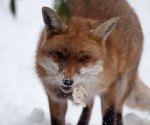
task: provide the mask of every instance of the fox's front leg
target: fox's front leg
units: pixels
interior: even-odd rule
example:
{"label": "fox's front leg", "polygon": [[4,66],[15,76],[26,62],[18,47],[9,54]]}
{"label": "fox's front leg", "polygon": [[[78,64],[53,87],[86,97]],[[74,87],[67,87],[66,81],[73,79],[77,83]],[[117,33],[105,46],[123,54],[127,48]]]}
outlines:
{"label": "fox's front leg", "polygon": [[116,92],[117,94],[116,88],[116,84],[111,84],[113,85],[109,88],[108,92],[107,92],[103,95],[101,96],[101,100],[102,112],[103,120],[102,125],[123,125],[122,120],[122,109],[118,110],[117,106],[118,108],[118,106],[121,107],[123,107],[117,104]]}
{"label": "fox's front leg", "polygon": [[52,100],[50,96],[48,96],[49,105],[51,118],[51,125],[65,125],[65,117],[67,109],[67,100],[63,100],[62,102],[60,101],[56,101]]}
{"label": "fox's front leg", "polygon": [[89,121],[90,119],[93,106],[94,99],[93,99],[88,103],[86,103],[86,107],[83,108],[82,113],[80,117],[79,121],[77,125],[88,125],[89,123]]}

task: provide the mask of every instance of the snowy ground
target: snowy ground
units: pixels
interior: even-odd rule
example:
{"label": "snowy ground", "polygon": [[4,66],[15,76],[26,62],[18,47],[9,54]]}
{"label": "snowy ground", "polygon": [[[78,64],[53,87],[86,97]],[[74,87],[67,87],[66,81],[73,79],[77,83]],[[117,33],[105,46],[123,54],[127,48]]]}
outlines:
{"label": "snowy ground", "polygon": [[[48,6],[53,7],[53,3],[52,0],[17,0],[17,16],[13,17],[9,11],[8,6],[9,0],[1,0],[0,3],[0,125],[49,125],[49,114],[47,98],[44,92],[43,88],[36,75],[34,69],[34,59],[36,47],[40,32],[43,26],[41,11],[41,6]],[[144,49],[140,66],[139,73],[143,81],[150,87],[150,52],[150,22],[150,15],[149,17],[150,9],[150,0],[129,0],[130,3],[134,8],[140,19],[144,33],[145,39]],[[124,108],[125,122],[126,125],[150,125],[150,121],[146,120],[150,118],[150,113],[134,111],[126,107]],[[71,102],[69,102],[69,110],[67,113],[66,119],[67,123],[71,123],[71,125],[75,125],[81,111],[81,106],[77,107],[73,106]],[[92,118],[89,125],[101,125],[100,100],[96,96],[96,104],[95,102]],[[130,113],[136,113],[136,115],[132,114]],[[128,113],[131,114],[126,115]]]}

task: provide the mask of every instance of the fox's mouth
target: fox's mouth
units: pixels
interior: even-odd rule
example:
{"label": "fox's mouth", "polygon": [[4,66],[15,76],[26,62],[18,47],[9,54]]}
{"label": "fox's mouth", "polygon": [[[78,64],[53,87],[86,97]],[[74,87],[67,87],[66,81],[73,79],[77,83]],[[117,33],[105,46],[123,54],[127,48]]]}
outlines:
{"label": "fox's mouth", "polygon": [[61,84],[61,89],[64,93],[68,93],[72,92],[72,87],[66,86],[62,86]]}

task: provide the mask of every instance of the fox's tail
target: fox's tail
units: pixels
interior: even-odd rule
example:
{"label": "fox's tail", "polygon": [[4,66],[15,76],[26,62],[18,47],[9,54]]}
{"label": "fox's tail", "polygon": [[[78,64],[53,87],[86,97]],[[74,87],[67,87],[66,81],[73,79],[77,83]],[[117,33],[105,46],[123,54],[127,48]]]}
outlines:
{"label": "fox's tail", "polygon": [[140,79],[141,78],[137,78],[136,83],[133,88],[130,94],[127,98],[125,102],[129,107],[138,109],[148,111],[150,112],[150,88],[147,87]]}

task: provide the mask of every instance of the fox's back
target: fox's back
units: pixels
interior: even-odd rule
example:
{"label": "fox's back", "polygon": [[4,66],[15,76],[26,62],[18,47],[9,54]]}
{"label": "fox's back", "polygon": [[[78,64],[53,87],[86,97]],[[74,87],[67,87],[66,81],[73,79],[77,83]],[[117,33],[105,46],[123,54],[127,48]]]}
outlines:
{"label": "fox's back", "polygon": [[71,14],[74,16],[80,16],[86,18],[88,18],[96,20],[105,19],[103,20],[109,19],[115,16],[118,16],[122,18],[130,18],[128,17],[136,18],[132,16],[135,16],[133,9],[130,7],[126,0],[95,0],[87,0],[87,2],[84,1],[86,0],[72,0],[74,1],[68,0],[68,4],[71,11]]}

